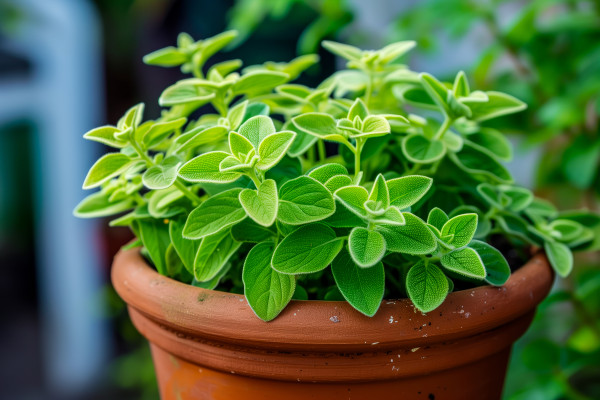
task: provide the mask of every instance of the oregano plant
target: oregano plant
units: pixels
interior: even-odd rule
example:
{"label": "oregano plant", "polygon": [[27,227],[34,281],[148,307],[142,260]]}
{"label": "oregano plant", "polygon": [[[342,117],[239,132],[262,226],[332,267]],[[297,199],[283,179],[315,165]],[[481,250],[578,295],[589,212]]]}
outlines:
{"label": "oregano plant", "polygon": [[[512,157],[511,146],[503,134],[484,124],[491,119],[521,110],[526,106],[514,97],[499,92],[471,90],[466,74],[460,72],[452,83],[441,82],[429,74],[413,72],[399,61],[415,42],[397,42],[374,52],[339,43],[325,41],[322,46],[347,61],[346,68],[333,74],[314,89],[290,82],[319,60],[316,55],[302,56],[288,63],[268,63],[243,68],[240,59],[206,65],[212,56],[235,39],[237,33],[230,31],[199,42],[182,33],[176,45],[146,55],[146,64],[179,68],[190,76],[165,89],[158,102],[164,108],[158,119],[144,119],[144,104],[135,105],[113,126],[102,126],[83,136],[116,149],[93,164],[82,186],[101,189],[83,200],[74,211],[78,217],[102,217],[122,214],[109,224],[130,227],[137,239],[126,247],[141,247],[142,253],[159,273],[202,288],[243,292],[252,310],[263,320],[273,320],[292,299],[344,299],[366,316],[374,316],[383,298],[408,296],[419,311],[428,313],[438,307],[453,289],[481,285],[503,285],[512,271],[501,250],[544,248],[554,269],[564,277],[572,267],[572,250],[586,250],[597,241],[592,232],[596,217],[584,211],[561,213],[526,189],[516,186],[503,163]],[[207,104],[214,112],[198,113]]]}

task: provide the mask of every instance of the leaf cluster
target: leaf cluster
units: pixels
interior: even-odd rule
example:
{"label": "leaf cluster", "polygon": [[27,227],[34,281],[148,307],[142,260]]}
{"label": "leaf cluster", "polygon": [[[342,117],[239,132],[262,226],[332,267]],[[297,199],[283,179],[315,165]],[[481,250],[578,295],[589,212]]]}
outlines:
{"label": "leaf cluster", "polygon": [[[267,63],[242,69],[240,60],[224,61],[204,70],[206,60],[236,37],[234,31],[196,42],[182,33],[177,45],[146,55],[145,62],[162,66],[178,66],[194,75],[165,89],[158,102],[166,108],[157,120],[144,121],[142,103],[128,110],[116,126],[103,126],[86,133],[84,137],[118,149],[95,162],[84,182],[84,188],[101,188],[81,202],[74,214],[85,218],[125,213],[110,224],[132,228],[144,253],[160,273],[203,288],[212,288],[229,281],[231,290],[243,290],[253,311],[264,320],[274,319],[293,298],[343,298],[364,315],[375,315],[384,296],[407,295],[421,312],[430,312],[441,304],[458,279],[472,285],[503,285],[511,271],[503,255],[488,242],[493,233],[511,238],[517,246],[544,245],[554,268],[563,276],[572,268],[571,249],[591,249],[598,245],[593,232],[600,222],[598,216],[584,212],[561,214],[525,189],[514,186],[502,162],[512,157],[509,143],[501,133],[481,125],[485,121],[523,109],[524,104],[512,96],[492,91],[472,91],[463,72],[451,83],[442,82],[430,75],[411,71],[398,61],[415,43],[397,42],[377,51],[366,51],[340,43],[323,42],[325,48],[347,60],[347,69],[337,72],[314,89],[289,82],[317,61],[316,56],[305,56],[287,63]],[[214,111],[197,116],[196,109],[210,103]]]}

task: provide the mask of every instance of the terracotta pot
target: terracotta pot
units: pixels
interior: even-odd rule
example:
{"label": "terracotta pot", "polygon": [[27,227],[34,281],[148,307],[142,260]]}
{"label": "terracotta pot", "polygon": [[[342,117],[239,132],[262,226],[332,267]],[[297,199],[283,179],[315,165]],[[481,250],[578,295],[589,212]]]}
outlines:
{"label": "terracotta pot", "polygon": [[145,263],[137,250],[122,251],[116,256],[112,272],[112,281],[118,293],[128,303],[130,315],[137,329],[150,341],[162,400],[213,399],[274,399],[278,400],[339,399],[500,399],[512,343],[523,334],[530,324],[537,304],[548,294],[554,276],[543,254],[537,254],[523,267],[516,271],[502,288],[488,286],[451,293],[441,307],[426,315],[417,312],[408,299],[384,301],[374,318],[365,317],[345,302],[317,301],[293,301],[274,321],[266,323],[256,317],[242,296],[192,287],[160,275]]}

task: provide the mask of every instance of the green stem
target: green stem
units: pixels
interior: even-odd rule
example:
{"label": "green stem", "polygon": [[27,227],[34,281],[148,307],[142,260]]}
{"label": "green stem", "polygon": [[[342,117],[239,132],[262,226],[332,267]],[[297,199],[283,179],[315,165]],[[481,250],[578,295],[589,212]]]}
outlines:
{"label": "green stem", "polygon": [[[363,139],[357,137],[356,142],[356,146],[354,154],[355,156],[355,171],[354,178],[357,178],[360,171],[361,155],[362,150],[365,142]],[[358,184],[361,182],[357,182],[354,184]]]}
{"label": "green stem", "polygon": [[320,161],[324,161],[326,158],[326,150],[324,141],[321,139],[318,140],[318,145],[319,159]]}
{"label": "green stem", "polygon": [[[197,205],[201,203],[201,199],[194,193],[187,188],[184,183],[180,180],[181,178],[177,177],[174,184],[192,203],[192,204]],[[148,168],[156,165],[153,161],[139,146],[131,137],[130,143],[136,152],[146,163]]]}
{"label": "green stem", "polygon": [[443,136],[453,123],[453,119],[447,116],[445,116],[445,118],[442,124],[436,133],[433,139],[436,140],[440,140],[444,137]]}
{"label": "green stem", "polygon": [[260,187],[261,183],[260,179],[257,176],[254,170],[255,169],[251,169],[247,174],[248,177],[252,180],[254,184],[257,189]]}

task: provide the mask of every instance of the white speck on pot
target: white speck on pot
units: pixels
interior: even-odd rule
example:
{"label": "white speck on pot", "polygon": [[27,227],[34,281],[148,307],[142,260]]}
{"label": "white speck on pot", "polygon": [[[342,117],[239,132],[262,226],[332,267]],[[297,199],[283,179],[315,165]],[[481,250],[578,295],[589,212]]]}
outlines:
{"label": "white speck on pot", "polygon": [[471,314],[470,312],[466,312],[465,314],[465,318],[469,318]]}
{"label": "white speck on pot", "polygon": [[331,318],[330,316],[330,321],[335,322],[333,323],[338,323],[339,321],[339,320],[338,316],[332,316]]}
{"label": "white speck on pot", "polygon": [[394,321],[394,320],[393,316],[390,316],[389,318],[389,322],[391,325]]}
{"label": "white speck on pot", "polygon": [[235,371],[231,370],[233,371],[230,371],[231,374],[235,374]]}
{"label": "white speck on pot", "polygon": [[475,293],[475,291],[472,291],[470,294],[471,297],[474,297]]}
{"label": "white speck on pot", "polygon": [[465,312],[464,309],[462,309],[457,313],[462,314]]}
{"label": "white speck on pot", "polygon": [[414,353],[415,352],[421,348],[419,347],[414,347],[416,348],[412,348],[411,351],[412,352]]}
{"label": "white speck on pot", "polygon": [[295,313],[292,315],[296,316],[298,314]]}
{"label": "white speck on pot", "polygon": [[380,343],[381,342],[375,342],[371,343],[371,345],[376,345]]}
{"label": "white speck on pot", "polygon": [[394,360],[395,359],[390,359],[390,363],[391,361],[393,364]]}
{"label": "white speck on pot", "polygon": [[399,368],[395,366],[392,366],[392,371],[396,371],[400,369]]}

